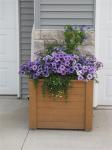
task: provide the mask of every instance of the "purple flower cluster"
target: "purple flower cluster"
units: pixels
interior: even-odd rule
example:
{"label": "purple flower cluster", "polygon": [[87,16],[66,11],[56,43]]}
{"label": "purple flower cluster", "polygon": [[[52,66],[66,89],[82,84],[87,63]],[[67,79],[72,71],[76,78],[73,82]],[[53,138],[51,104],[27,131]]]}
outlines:
{"label": "purple flower cluster", "polygon": [[19,70],[20,75],[29,75],[30,78],[35,79],[46,77],[50,77],[49,76],[54,74],[58,74],[62,76],[66,76],[66,75],[70,76],[70,75],[74,76],[76,80],[91,80],[95,78],[96,76],[97,71],[102,67],[102,63],[97,61],[95,57],[93,56],[85,56],[72,54],[68,54],[63,51],[54,51],[51,55],[47,55],[43,57],[38,57],[37,60],[36,60],[32,62],[30,61],[26,62],[20,66],[20,72]]}
{"label": "purple flower cluster", "polygon": [[43,68],[42,69],[41,59],[37,59],[37,60],[33,62],[29,61],[26,62],[20,66],[20,70],[19,73],[21,76],[26,75],[28,75],[30,78],[35,79],[39,78],[42,74]]}
{"label": "purple flower cluster", "polygon": [[50,74],[54,74],[52,73],[56,74],[65,75],[73,73],[72,69],[71,65],[72,67],[72,63],[74,59],[74,55],[68,54],[65,53],[60,51],[61,52],[54,52],[50,55],[45,56],[43,59],[45,63],[45,66],[48,66]]}
{"label": "purple flower cluster", "polygon": [[80,80],[91,80],[96,78],[96,74],[99,69],[103,67],[103,65],[100,61],[99,63],[94,56],[79,56],[79,57],[78,61],[76,65],[77,69],[76,71],[77,75],[77,79]]}

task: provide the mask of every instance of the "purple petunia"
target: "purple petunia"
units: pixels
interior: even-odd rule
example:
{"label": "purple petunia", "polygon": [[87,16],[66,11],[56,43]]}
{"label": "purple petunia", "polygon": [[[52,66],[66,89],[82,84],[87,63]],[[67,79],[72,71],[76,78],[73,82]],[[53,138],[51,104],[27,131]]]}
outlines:
{"label": "purple petunia", "polygon": [[87,76],[87,80],[92,80],[93,79],[93,75],[92,74],[88,74]]}
{"label": "purple petunia", "polygon": [[90,80],[94,79],[98,70],[103,67],[102,63],[97,61],[95,57],[93,56],[78,55],[72,54],[68,54],[66,53],[62,50],[60,50],[65,48],[55,47],[53,52],[49,55],[43,56],[44,57],[37,56],[37,59],[34,61],[28,61],[21,65],[20,68],[19,74],[22,76],[23,75],[28,75],[30,78],[35,79],[41,78],[44,77],[49,77],[50,75],[57,74],[64,76],[69,75],[71,75],[75,77],[75,79],[80,80]]}
{"label": "purple petunia", "polygon": [[84,80],[84,77],[81,75],[79,75],[78,78],[78,80]]}
{"label": "purple petunia", "polygon": [[36,71],[38,67],[37,66],[35,63],[32,67],[32,70],[35,71]]}

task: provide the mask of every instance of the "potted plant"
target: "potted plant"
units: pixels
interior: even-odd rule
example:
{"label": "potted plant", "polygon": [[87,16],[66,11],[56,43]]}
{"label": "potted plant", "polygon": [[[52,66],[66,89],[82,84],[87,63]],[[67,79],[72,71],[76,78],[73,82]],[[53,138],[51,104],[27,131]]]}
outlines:
{"label": "potted plant", "polygon": [[96,74],[98,70],[102,67],[102,63],[97,61],[93,55],[81,55],[78,46],[82,44],[82,43],[85,38],[85,32],[81,29],[73,29],[72,26],[67,26],[64,33],[65,39],[65,43],[62,45],[49,45],[47,49],[44,54],[37,55],[37,59],[34,61],[30,61],[26,62],[20,66],[20,75],[29,75],[29,127],[33,129],[40,128],[47,128],[54,129],[52,128],[61,129],[79,129],[92,130],[92,116],[93,108],[92,110],[93,96],[93,80],[96,80]]}

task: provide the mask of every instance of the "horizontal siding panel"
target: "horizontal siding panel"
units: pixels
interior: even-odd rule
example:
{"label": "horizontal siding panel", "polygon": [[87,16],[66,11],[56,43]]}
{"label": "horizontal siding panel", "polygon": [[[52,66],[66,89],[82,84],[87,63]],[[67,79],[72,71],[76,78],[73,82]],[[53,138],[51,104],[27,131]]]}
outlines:
{"label": "horizontal siding panel", "polygon": [[49,25],[41,25],[41,29],[63,29],[65,27],[61,25],[51,25],[53,26]]}
{"label": "horizontal siding panel", "polygon": [[21,25],[24,26],[33,26],[33,22],[32,24],[33,20],[32,18],[32,20],[28,20],[24,19],[25,20],[21,20]]}
{"label": "horizontal siding panel", "polygon": [[[26,80],[27,82],[26,83],[23,83],[23,86],[22,86],[23,89],[28,89],[27,85],[28,85],[28,81]],[[27,88],[26,87],[27,87]]]}
{"label": "horizontal siding panel", "polygon": [[[27,60],[21,60],[21,64],[25,63]],[[21,81],[21,86],[23,84]]]}
{"label": "horizontal siding panel", "polygon": [[31,38],[31,33],[29,32],[21,32],[20,35],[21,33],[20,37],[23,38]]}
{"label": "horizontal siding panel", "polygon": [[27,84],[28,83],[28,79],[27,76],[23,76],[21,80],[23,83],[23,84]]}
{"label": "horizontal siding panel", "polygon": [[21,3],[20,7],[23,8],[30,8],[31,9],[32,8],[33,10],[34,6],[33,3],[30,1],[32,0],[28,1],[25,1],[21,2]]}
{"label": "horizontal siding panel", "polygon": [[74,11],[72,12],[79,11],[77,12],[86,11],[93,11],[93,6],[91,5],[70,5],[72,4],[66,5],[60,5],[56,4],[58,5],[41,5],[40,7],[40,11],[49,11],[47,12],[52,11],[65,11],[63,12],[70,11]]}
{"label": "horizontal siding panel", "polygon": [[30,61],[30,56],[32,55],[26,55],[28,54],[22,55],[21,53],[21,59],[22,63],[27,62],[29,59]]}
{"label": "horizontal siding panel", "polygon": [[22,61],[26,61],[30,60],[30,55],[28,54],[29,55],[26,54],[22,55],[21,53],[21,59]]}
{"label": "horizontal siding panel", "polygon": [[31,56],[30,52],[27,50],[23,50],[25,51],[21,51],[21,55],[23,56],[26,55],[27,57]]}
{"label": "horizontal siding panel", "polygon": [[93,4],[94,2],[94,0],[53,0],[55,1],[51,0],[41,0],[41,2],[40,0],[41,4]]}
{"label": "horizontal siding panel", "polygon": [[32,26],[21,26],[21,32],[31,32],[32,30]]}
{"label": "horizontal siding panel", "polygon": [[21,20],[32,20],[30,21],[34,20],[34,17],[31,15],[23,14],[21,17]]}
{"label": "horizontal siding panel", "polygon": [[33,2],[33,0],[20,0],[20,2]]}
{"label": "horizontal siding panel", "polygon": [[61,11],[57,12],[53,11],[54,12],[41,12],[40,18],[57,18],[55,19],[62,18],[66,18],[64,19],[69,18],[92,18],[93,17],[93,13],[91,12],[59,12]]}
{"label": "horizontal siding panel", "polygon": [[[40,28],[50,28],[54,29],[54,26],[56,29],[60,28],[64,28],[62,27],[67,24],[76,25],[88,25],[92,27],[94,24],[94,7],[95,1],[93,0],[55,0],[40,0],[40,8],[37,6],[35,6],[36,15],[35,16],[35,26],[38,28],[40,25]],[[37,2],[35,3],[36,5],[38,4],[38,0],[34,0]],[[38,14],[40,14],[40,18],[39,16]]]}
{"label": "horizontal siding panel", "polygon": [[28,62],[26,61],[30,60],[30,56],[32,56],[28,53],[24,53],[24,51],[23,51],[20,56],[21,56],[21,60],[24,61]]}
{"label": "horizontal siding panel", "polygon": [[30,45],[32,44],[27,43],[27,44],[22,43],[22,44],[21,48],[23,49],[27,49],[32,46]]}
{"label": "horizontal siding panel", "polygon": [[[64,27],[64,25],[41,25],[41,29],[63,29]],[[76,26],[79,27],[79,25],[73,25],[75,28]],[[91,25],[87,25],[85,26],[91,27]]]}
{"label": "horizontal siding panel", "polygon": [[27,98],[28,92],[28,88],[25,87],[25,88],[20,89],[22,90],[22,94],[26,95]]}
{"label": "horizontal siding panel", "polygon": [[41,19],[40,21],[42,26],[43,24],[44,26],[47,25],[64,25],[68,24],[75,25],[73,24],[78,25],[92,25],[93,24],[92,19]]}
{"label": "horizontal siding panel", "polygon": [[[21,54],[21,58],[25,60],[27,59],[30,60],[30,58],[31,54],[29,52],[25,52],[25,50],[22,50]],[[28,51],[27,49],[26,51]]]}
{"label": "horizontal siding panel", "polygon": [[22,63],[27,61],[30,60],[30,55],[28,55],[24,54],[26,55],[21,55],[21,57]]}
{"label": "horizontal siding panel", "polygon": [[[34,0],[19,0],[20,6],[20,58],[21,64],[28,60],[29,58],[30,60],[31,50],[31,34],[34,21]],[[24,99],[26,99],[28,95],[28,82],[26,77],[22,77],[21,80],[21,97]]]}
{"label": "horizontal siding panel", "polygon": [[24,39],[20,39],[20,43],[23,44],[31,44],[31,39],[27,38],[22,38]]}
{"label": "horizontal siding panel", "polygon": [[25,14],[30,15],[28,14],[32,15],[31,14],[33,15],[34,14],[34,10],[31,8],[32,9],[26,8],[21,8],[21,14]]}

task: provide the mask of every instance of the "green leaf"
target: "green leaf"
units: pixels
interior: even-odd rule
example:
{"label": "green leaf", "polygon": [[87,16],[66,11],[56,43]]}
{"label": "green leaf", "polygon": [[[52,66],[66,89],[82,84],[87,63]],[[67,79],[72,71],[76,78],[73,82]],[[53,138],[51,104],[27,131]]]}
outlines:
{"label": "green leaf", "polygon": [[74,28],[70,25],[66,25],[65,28],[64,36],[65,38],[66,48],[67,48],[66,52],[72,54],[74,54],[76,52],[77,54],[76,49],[77,47],[81,45],[83,41],[85,36],[85,32],[83,31],[78,30],[80,29],[72,29]]}
{"label": "green leaf", "polygon": [[52,97],[53,95],[55,101],[58,97],[59,100],[60,97],[64,97],[64,99],[67,99],[67,92],[70,84],[70,80],[71,80],[69,76],[64,76],[64,77],[60,75],[54,74],[49,77],[45,79],[44,78],[43,89],[43,93],[45,97],[46,91],[48,91],[51,95]]}
{"label": "green leaf", "polygon": [[38,79],[34,79],[33,82],[34,80],[34,84],[37,89],[38,83]]}

